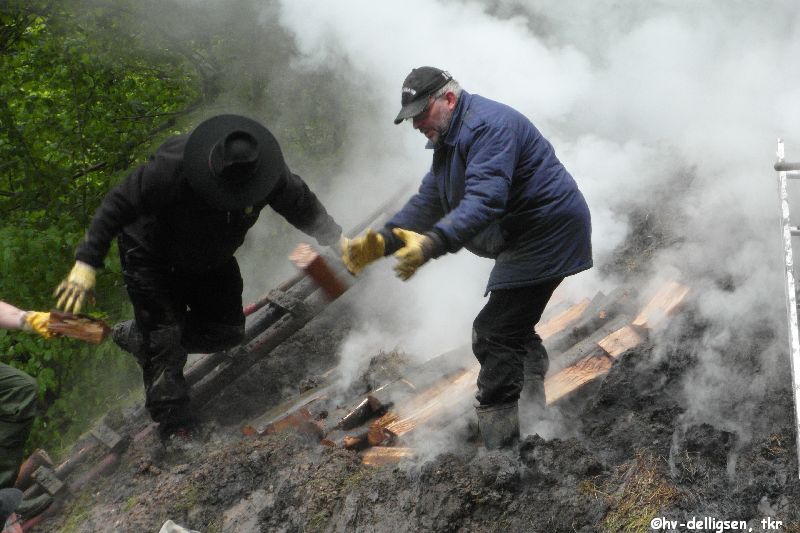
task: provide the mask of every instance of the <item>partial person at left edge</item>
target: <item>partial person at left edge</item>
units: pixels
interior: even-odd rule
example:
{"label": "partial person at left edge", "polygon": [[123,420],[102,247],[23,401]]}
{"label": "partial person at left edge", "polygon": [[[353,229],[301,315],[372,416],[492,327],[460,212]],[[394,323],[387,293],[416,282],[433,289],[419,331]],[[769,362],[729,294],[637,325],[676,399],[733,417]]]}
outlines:
{"label": "partial person at left edge", "polygon": [[[0,532],[15,531],[7,521],[15,513],[25,518],[30,518],[44,511],[52,502],[52,497],[46,494],[31,498],[24,498],[21,492],[14,488],[24,455],[24,448],[30,434],[36,413],[38,386],[34,378],[23,371],[0,361]],[[55,335],[49,331],[50,312],[25,311],[0,299],[0,329],[25,331],[35,333],[49,340]]]}
{"label": "partial person at left edge", "polygon": [[102,265],[113,238],[117,238],[125,283],[134,310],[134,319],[113,326],[112,337],[119,346],[134,355],[143,372],[147,410],[158,426],[159,435],[164,442],[174,435],[190,437],[196,419],[190,408],[189,390],[183,372],[188,352],[206,353],[229,348],[242,342],[245,319],[242,308],[243,282],[234,252],[239,248],[264,207],[269,206],[297,228],[316,239],[321,246],[337,245],[342,230],[303,180],[288,169],[277,140],[262,124],[248,117],[229,114],[215,116],[199,124],[189,135],[174,136],[163,143],[147,163],[137,168],[107,194],[95,214],[84,241],[77,248],[76,263],[66,279],[56,288],[57,307],[78,313],[95,285],[95,273]]}

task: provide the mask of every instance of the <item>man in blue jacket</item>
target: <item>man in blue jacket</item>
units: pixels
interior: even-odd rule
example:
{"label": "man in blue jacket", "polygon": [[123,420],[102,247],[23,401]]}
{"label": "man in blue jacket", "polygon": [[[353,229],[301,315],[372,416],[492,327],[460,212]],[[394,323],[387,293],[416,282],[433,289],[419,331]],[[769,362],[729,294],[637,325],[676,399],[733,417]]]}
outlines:
{"label": "man in blue jacket", "polygon": [[519,439],[518,404],[521,394],[526,407],[544,409],[544,377],[549,366],[546,351],[534,329],[556,287],[567,277],[592,267],[590,211],[574,180],[556,156],[553,147],[524,115],[505,105],[464,91],[448,72],[428,66],[415,69],[404,80],[401,95],[401,109],[394,124],[408,120],[428,139],[427,148],[433,149],[433,162],[418,191],[378,233],[372,230],[343,244],[343,260],[352,273],[357,274],[369,263],[392,253],[398,260],[395,270],[400,278],[407,281],[425,262],[465,248],[480,256],[496,259],[486,290],[491,296],[473,323],[473,352],[482,366],[478,378],[477,411],[480,430],[487,448],[503,447]]}

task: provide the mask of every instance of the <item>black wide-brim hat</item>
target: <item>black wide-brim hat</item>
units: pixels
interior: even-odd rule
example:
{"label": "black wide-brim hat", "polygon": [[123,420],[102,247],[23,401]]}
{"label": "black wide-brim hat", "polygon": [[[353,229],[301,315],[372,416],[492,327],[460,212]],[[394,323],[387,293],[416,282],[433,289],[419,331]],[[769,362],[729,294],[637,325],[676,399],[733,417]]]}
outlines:
{"label": "black wide-brim hat", "polygon": [[[187,178],[192,189],[200,195],[214,208],[225,210],[236,210],[251,206],[265,199],[277,183],[286,166],[279,144],[273,135],[260,123],[247,117],[233,114],[225,114],[212,117],[199,124],[190,134],[184,149],[184,167]],[[217,158],[219,144],[234,134],[243,134],[250,134],[246,138],[255,140],[255,160],[250,162],[251,166],[242,176],[231,179],[229,170],[227,176],[214,170],[218,167],[212,160],[212,150]]]}

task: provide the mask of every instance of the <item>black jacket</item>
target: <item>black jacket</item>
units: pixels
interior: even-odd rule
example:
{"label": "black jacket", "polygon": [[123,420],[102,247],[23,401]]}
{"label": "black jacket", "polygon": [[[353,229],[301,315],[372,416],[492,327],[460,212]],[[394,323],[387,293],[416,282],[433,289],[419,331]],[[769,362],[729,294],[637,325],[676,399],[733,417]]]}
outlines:
{"label": "black jacket", "polygon": [[335,244],[341,233],[341,229],[301,178],[284,166],[284,171],[275,187],[266,198],[246,209],[235,211],[223,211],[210,207],[191,187],[182,172],[183,152],[187,137],[179,136],[166,140],[148,162],[135,170],[108,193],[95,214],[86,238],[77,249],[76,258],[97,268],[101,266],[110,246],[111,240],[122,232],[156,262],[182,270],[199,271],[215,268],[231,257],[243,242],[247,232],[255,223],[261,211],[267,204],[298,229],[314,237],[322,245]]}

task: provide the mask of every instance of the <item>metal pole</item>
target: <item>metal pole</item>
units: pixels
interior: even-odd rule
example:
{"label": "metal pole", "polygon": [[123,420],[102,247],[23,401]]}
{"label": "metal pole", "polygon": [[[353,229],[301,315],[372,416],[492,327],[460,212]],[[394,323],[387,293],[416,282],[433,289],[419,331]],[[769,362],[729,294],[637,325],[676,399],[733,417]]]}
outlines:
{"label": "metal pole", "polygon": [[[787,180],[787,170],[778,170],[779,194],[785,265],[785,285],[789,331],[790,355],[794,400],[797,458],[800,463],[800,405],[797,400],[800,393],[800,331],[798,330],[797,299],[795,277],[793,265],[792,234],[790,222]],[[779,137],[777,145],[777,158],[776,169],[782,168],[784,161],[784,142]],[[797,474],[800,478],[800,469]]]}

